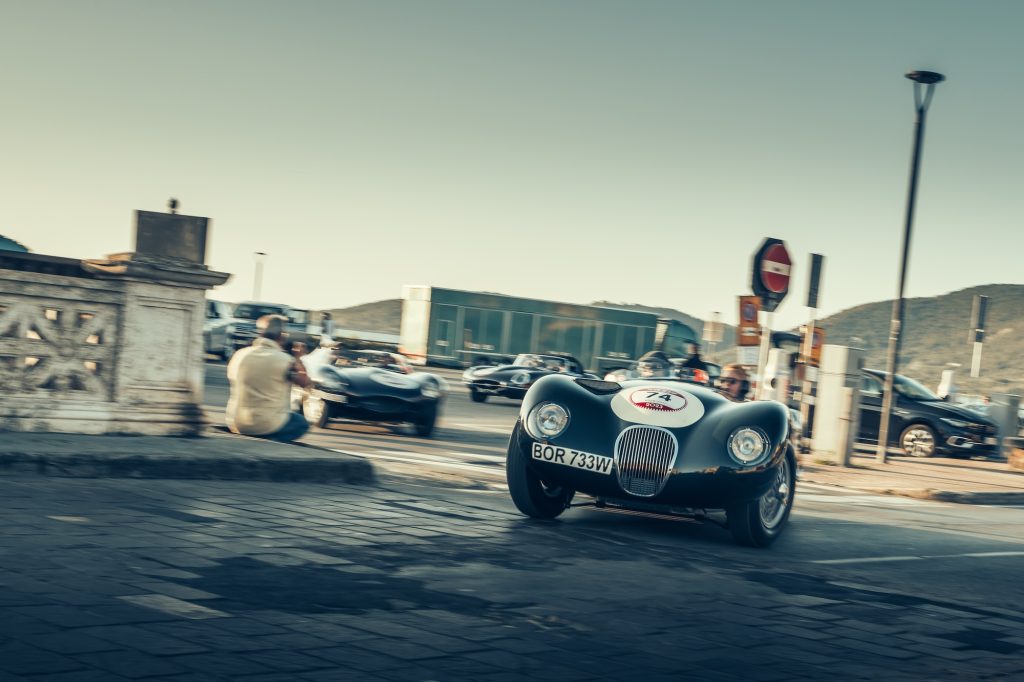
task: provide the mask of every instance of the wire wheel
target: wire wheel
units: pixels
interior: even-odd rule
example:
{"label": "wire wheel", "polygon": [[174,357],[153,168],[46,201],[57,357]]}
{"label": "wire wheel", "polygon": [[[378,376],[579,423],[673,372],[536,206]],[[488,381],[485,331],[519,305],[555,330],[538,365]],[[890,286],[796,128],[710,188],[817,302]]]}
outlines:
{"label": "wire wheel", "polygon": [[792,482],[792,471],[789,457],[785,457],[777,470],[776,477],[771,488],[761,499],[759,503],[759,511],[762,524],[765,528],[770,530],[775,528],[781,524],[785,518],[789,507],[793,489]]}

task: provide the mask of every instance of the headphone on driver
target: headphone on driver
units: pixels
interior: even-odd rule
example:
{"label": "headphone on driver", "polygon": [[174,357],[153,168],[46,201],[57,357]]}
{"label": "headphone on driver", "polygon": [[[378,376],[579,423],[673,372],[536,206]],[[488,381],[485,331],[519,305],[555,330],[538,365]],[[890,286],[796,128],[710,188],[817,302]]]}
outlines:
{"label": "headphone on driver", "polygon": [[[740,387],[738,397],[741,400],[745,399],[751,388],[751,383],[749,377],[746,378],[738,379]],[[734,366],[727,365],[722,371],[725,371],[733,368]],[[717,380],[720,381],[721,377]]]}
{"label": "headphone on driver", "polygon": [[749,379],[740,379],[740,386],[739,399],[745,399],[747,395],[751,388]]}

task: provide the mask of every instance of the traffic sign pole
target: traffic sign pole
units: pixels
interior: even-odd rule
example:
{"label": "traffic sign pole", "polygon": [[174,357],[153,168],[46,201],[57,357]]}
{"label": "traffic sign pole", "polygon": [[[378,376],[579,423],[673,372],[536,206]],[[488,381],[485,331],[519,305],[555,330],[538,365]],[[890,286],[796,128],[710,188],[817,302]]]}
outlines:
{"label": "traffic sign pole", "polygon": [[772,327],[774,314],[771,310],[763,312],[764,320],[762,327],[758,363],[758,378],[756,396],[758,400],[763,399],[765,394],[765,375],[770,347],[770,339],[772,332]]}
{"label": "traffic sign pole", "polygon": [[803,347],[803,378],[801,388],[801,419],[804,431],[801,441],[806,451],[810,451],[810,411],[813,404],[811,372],[811,360],[815,330],[820,284],[820,280],[823,264],[824,256],[820,254],[811,254],[811,264],[807,303],[809,317]]}
{"label": "traffic sign pole", "polygon": [[758,378],[756,395],[757,399],[763,399],[766,393],[766,384],[765,377],[771,340],[773,321],[773,314],[788,292],[791,277],[792,261],[783,241],[775,238],[765,238],[755,255],[752,262],[751,285],[754,294],[760,298],[764,315],[762,326],[760,349],[758,361]]}

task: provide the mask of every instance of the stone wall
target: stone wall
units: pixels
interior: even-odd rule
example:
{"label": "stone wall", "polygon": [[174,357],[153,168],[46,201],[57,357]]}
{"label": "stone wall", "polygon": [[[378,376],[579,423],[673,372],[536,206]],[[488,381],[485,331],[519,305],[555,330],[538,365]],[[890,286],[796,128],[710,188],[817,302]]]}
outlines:
{"label": "stone wall", "polygon": [[203,348],[204,290],[227,279],[228,275],[209,271],[205,266],[122,254],[98,261],[79,261],[27,254],[4,254],[0,259],[0,430],[101,434],[196,435],[202,427]]}

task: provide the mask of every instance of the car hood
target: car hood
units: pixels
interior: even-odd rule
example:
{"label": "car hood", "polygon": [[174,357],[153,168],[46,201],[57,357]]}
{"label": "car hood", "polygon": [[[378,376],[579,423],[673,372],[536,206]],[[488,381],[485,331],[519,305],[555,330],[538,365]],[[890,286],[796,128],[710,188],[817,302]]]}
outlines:
{"label": "car hood", "polygon": [[954,405],[941,401],[921,401],[919,404],[927,406],[936,412],[956,418],[975,423],[989,425],[995,423],[986,417],[976,412],[960,406]]}

